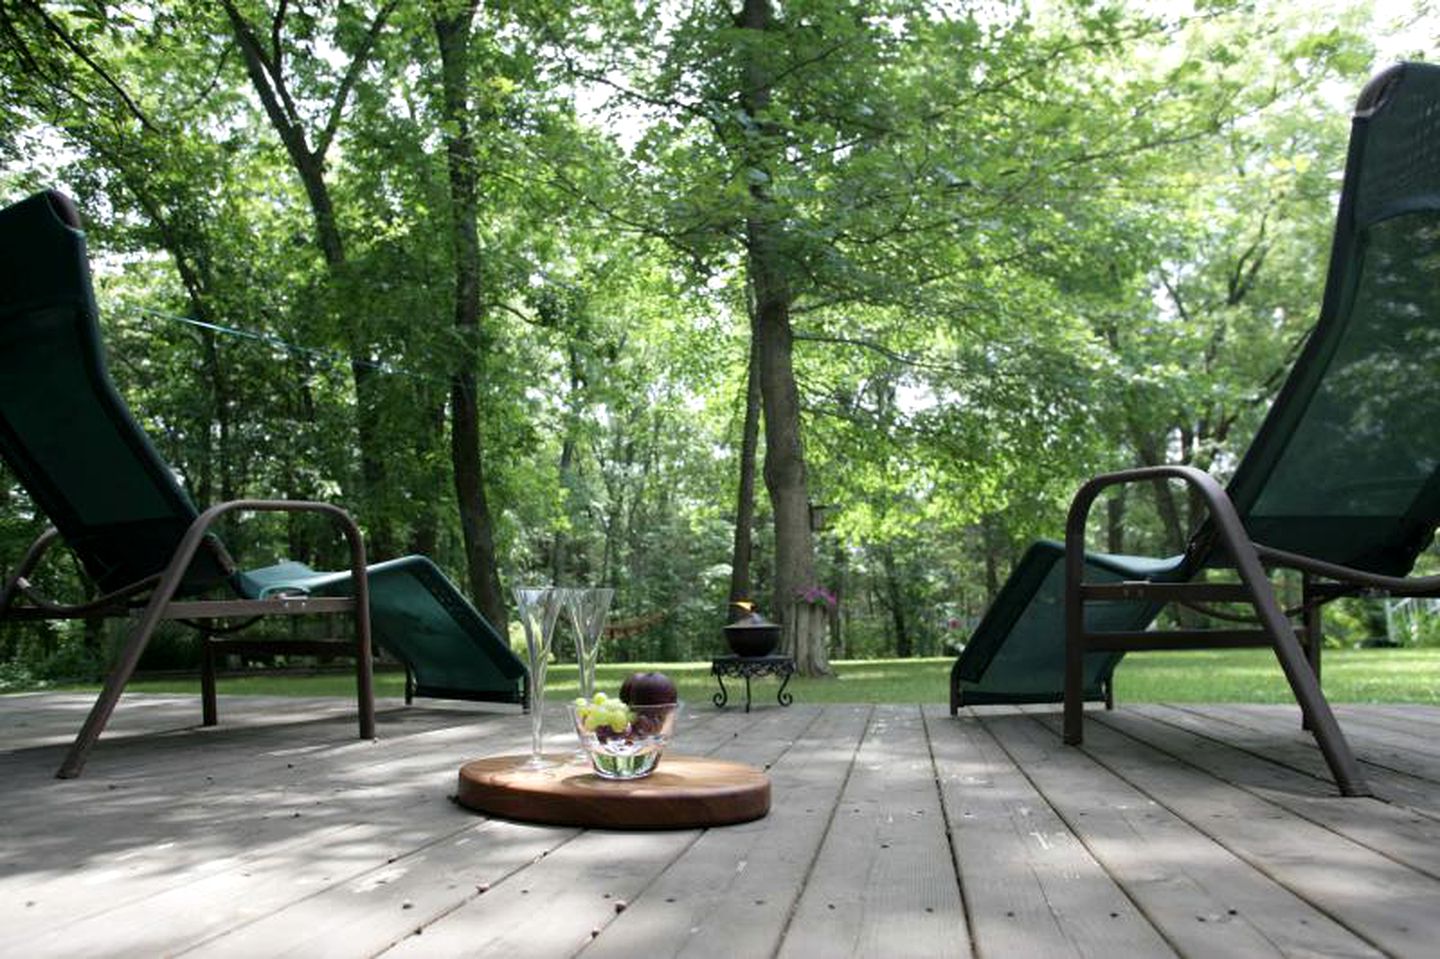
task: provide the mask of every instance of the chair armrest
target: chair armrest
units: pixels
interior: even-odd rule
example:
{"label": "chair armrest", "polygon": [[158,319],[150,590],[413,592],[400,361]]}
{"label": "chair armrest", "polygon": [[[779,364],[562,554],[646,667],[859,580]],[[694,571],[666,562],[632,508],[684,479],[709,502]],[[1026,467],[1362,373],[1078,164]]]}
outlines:
{"label": "chair armrest", "polygon": [[1256,543],[1256,550],[1261,559],[1277,565],[1333,580],[1352,584],[1362,589],[1407,596],[1424,596],[1440,593],[1440,575],[1417,577],[1401,577],[1382,575],[1316,559],[1300,554],[1272,548]]}
{"label": "chair armrest", "polygon": [[53,525],[45,529],[30,546],[22,557],[15,570],[0,589],[0,615],[4,614],[9,608],[17,592],[27,588],[26,578],[58,539],[59,535],[58,531]]}
{"label": "chair armrest", "polygon": [[340,529],[347,541],[351,556],[351,570],[356,582],[356,601],[364,600],[368,608],[368,590],[365,580],[366,558],[363,539],[356,523],[347,511],[331,503],[297,500],[236,500],[216,504],[201,512],[182,538],[162,579],[173,579],[172,583],[162,585],[161,591],[171,593],[178,588],[180,580],[210,529],[220,517],[232,512],[314,512],[328,515]]}
{"label": "chair armrest", "polygon": [[1223,487],[1209,474],[1194,467],[1179,465],[1167,465],[1131,469],[1100,475],[1086,482],[1073,498],[1066,524],[1066,576],[1073,582],[1080,582],[1083,575],[1084,542],[1089,513],[1096,498],[1108,487],[1161,479],[1181,479],[1196,489],[1204,500],[1222,542],[1230,544],[1248,540],[1248,536],[1233,505]]}
{"label": "chair armrest", "polygon": [[[60,619],[78,618],[91,615],[124,615],[129,611],[123,601],[155,586],[161,577],[157,574],[80,603],[57,602],[38,593],[27,578],[53,546],[60,541],[58,530],[52,526],[41,533],[26,551],[13,573],[0,588],[0,617],[12,614],[19,617],[30,617],[38,612],[46,617]],[[30,604],[17,607],[13,605],[17,596],[23,596]]]}

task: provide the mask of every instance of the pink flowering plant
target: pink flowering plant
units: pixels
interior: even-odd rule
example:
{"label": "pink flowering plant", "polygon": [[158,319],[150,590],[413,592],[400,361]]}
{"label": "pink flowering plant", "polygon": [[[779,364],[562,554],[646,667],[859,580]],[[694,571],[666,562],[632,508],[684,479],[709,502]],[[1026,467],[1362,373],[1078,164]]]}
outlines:
{"label": "pink flowering plant", "polygon": [[823,605],[833,609],[837,603],[837,599],[834,593],[819,585],[812,585],[798,592],[797,599],[802,602],[815,606]]}

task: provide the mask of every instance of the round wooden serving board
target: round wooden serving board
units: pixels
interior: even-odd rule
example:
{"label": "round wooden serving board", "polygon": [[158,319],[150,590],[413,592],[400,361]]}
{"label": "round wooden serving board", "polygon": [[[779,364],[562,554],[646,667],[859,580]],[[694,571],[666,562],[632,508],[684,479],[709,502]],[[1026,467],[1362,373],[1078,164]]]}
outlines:
{"label": "round wooden serving board", "polygon": [[516,768],[526,756],[498,756],[473,761],[460,768],[457,801],[465,807],[504,818],[557,825],[634,829],[678,829],[733,824],[766,816],[770,803],[770,780],[762,770],[743,764],[698,757],[666,754],[650,776],[628,781],[606,780],[594,774],[588,763],[572,760],[546,770],[530,771]]}

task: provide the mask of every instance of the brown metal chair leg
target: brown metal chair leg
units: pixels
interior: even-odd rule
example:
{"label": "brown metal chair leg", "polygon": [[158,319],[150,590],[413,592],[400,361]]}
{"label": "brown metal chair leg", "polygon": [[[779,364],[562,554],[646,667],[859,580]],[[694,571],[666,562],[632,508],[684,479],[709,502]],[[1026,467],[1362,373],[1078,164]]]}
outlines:
{"label": "brown metal chair leg", "polygon": [[[1067,622],[1063,688],[1062,739],[1066,745],[1081,745],[1083,741],[1083,663],[1084,653],[1083,642],[1078,629],[1072,629]],[[1067,607],[1070,600],[1067,594]],[[1068,621],[1070,617],[1067,610]]]}
{"label": "brown metal chair leg", "polygon": [[1316,672],[1308,660],[1294,631],[1280,604],[1252,546],[1247,541],[1243,544],[1229,544],[1241,579],[1251,591],[1262,626],[1272,637],[1277,658],[1343,796],[1370,796],[1371,792],[1321,689]]}
{"label": "brown metal chair leg", "polygon": [[358,530],[351,523],[346,531],[352,550],[352,579],[354,583],[357,696],[359,739],[372,739],[376,738],[376,728],[373,677],[373,651],[369,605],[368,576],[365,567],[364,551]]}
{"label": "brown metal chair leg", "polygon": [[[1323,634],[1322,611],[1319,603],[1311,604],[1313,577],[1307,573],[1302,576],[1302,591],[1303,623],[1305,630],[1305,650],[1308,661],[1318,684],[1321,680],[1321,656],[1323,645]],[[1314,727],[1308,714],[1302,714],[1302,729],[1313,732]]]}
{"label": "brown metal chair leg", "polygon": [[1099,491],[1098,485],[1093,481],[1081,489],[1073,502],[1067,530],[1065,558],[1064,618],[1065,640],[1062,741],[1070,746],[1083,744],[1083,711],[1084,707],[1083,668],[1085,647],[1083,602],[1081,591],[1084,578],[1084,515],[1076,521],[1077,512],[1088,514],[1090,504]]}
{"label": "brown metal chair leg", "polygon": [[202,707],[202,726],[214,726],[218,724],[218,701],[216,683],[216,670],[214,646],[209,634],[202,634],[202,666],[201,675]]}
{"label": "brown metal chair leg", "polygon": [[193,549],[183,554],[183,563],[179,556],[172,563],[127,641],[116,664],[107,676],[101,693],[57,772],[57,778],[67,779],[77,777],[82,770],[91,749],[108,721],[137,665],[143,651],[160,620],[163,610],[172,598],[193,555]]}

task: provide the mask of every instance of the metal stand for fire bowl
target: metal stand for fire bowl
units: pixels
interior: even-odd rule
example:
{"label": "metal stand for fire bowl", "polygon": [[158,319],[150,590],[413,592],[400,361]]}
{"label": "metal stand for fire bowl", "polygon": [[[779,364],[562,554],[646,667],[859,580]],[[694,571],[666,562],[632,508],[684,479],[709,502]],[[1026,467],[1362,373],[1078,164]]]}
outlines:
{"label": "metal stand for fire bowl", "polygon": [[730,697],[723,681],[723,676],[742,677],[745,683],[745,712],[751,712],[751,678],[771,675],[783,677],[776,697],[780,707],[789,706],[793,701],[793,696],[786,692],[786,687],[796,669],[794,658],[787,656],[771,656],[745,657],[734,655],[713,658],[711,672],[721,690],[712,697],[716,707],[725,707]]}

